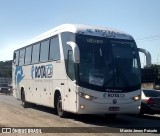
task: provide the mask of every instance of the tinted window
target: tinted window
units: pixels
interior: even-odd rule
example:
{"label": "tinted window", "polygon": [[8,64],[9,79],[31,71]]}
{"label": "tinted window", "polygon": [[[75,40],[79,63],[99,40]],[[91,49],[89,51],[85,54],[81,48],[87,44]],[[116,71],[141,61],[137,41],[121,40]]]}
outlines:
{"label": "tinted window", "polygon": [[20,51],[19,60],[19,65],[24,65],[24,59],[25,53],[25,49],[21,49]]}
{"label": "tinted window", "polygon": [[68,50],[68,55],[67,68],[67,72],[69,77],[73,80],[75,80],[75,70],[73,58],[73,52],[71,49],[69,52]]}
{"label": "tinted window", "polygon": [[19,64],[19,60],[18,62],[19,58],[19,50],[15,52],[14,55],[14,62],[17,66]]}
{"label": "tinted window", "polygon": [[38,63],[39,61],[39,48],[40,50],[39,46],[40,48],[40,43],[33,45],[32,56],[32,63]]}
{"label": "tinted window", "polygon": [[0,87],[8,87],[8,84],[1,84]]}
{"label": "tinted window", "polygon": [[73,60],[72,56],[73,54],[71,46],[66,43],[70,41],[76,42],[75,41],[75,34],[73,33],[68,32],[64,32],[60,34],[62,35],[61,36],[63,49],[64,56],[66,69],[67,74],[73,81],[75,78],[75,69]]}
{"label": "tinted window", "polygon": [[60,51],[59,44],[59,40],[58,36],[54,37],[53,37],[50,42],[50,54],[49,59],[52,60],[59,60],[60,58]]}
{"label": "tinted window", "polygon": [[47,40],[42,42],[41,43],[41,47],[40,56],[40,60],[41,62],[45,62],[48,61],[48,57],[49,45],[49,40]]}
{"label": "tinted window", "polygon": [[151,90],[143,90],[144,93],[146,97],[160,97],[160,92],[159,91]]}
{"label": "tinted window", "polygon": [[65,32],[61,34],[62,43],[64,55],[65,61],[67,60],[68,54],[68,50],[72,50],[71,46],[68,45],[67,42],[71,41],[75,42],[75,34],[69,32]]}
{"label": "tinted window", "polygon": [[28,47],[26,49],[25,61],[25,64],[30,64],[31,60],[31,52],[32,46]]}

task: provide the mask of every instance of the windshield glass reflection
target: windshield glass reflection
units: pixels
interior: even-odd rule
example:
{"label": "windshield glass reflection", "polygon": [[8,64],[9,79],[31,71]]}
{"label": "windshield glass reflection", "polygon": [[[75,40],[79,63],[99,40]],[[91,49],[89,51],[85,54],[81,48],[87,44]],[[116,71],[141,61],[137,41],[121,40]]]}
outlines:
{"label": "windshield glass reflection", "polygon": [[79,77],[79,82],[86,85],[92,85],[101,87],[112,88],[121,88],[134,86],[138,84],[140,84],[140,66],[139,57],[137,52],[135,43],[133,42],[118,40],[113,40],[109,41],[108,39],[100,37],[88,36],[87,36],[80,35],[76,37],[77,46],[78,44],[80,51],[80,56],[79,73],[78,71]]}

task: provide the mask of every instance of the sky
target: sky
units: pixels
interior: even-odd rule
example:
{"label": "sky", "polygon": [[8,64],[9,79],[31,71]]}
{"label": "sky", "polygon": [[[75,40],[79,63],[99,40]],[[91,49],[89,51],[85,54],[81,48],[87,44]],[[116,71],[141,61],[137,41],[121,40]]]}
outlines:
{"label": "sky", "polygon": [[[152,59],[152,63],[160,64],[160,0],[0,0],[0,61],[11,60],[13,55],[13,51],[18,48],[22,47],[22,44],[42,33],[62,24],[70,23],[81,24],[104,26],[114,28],[125,32],[131,34],[134,38],[139,48],[143,48],[147,50],[151,53]],[[141,54],[141,64],[144,65],[145,64],[144,55]]]}

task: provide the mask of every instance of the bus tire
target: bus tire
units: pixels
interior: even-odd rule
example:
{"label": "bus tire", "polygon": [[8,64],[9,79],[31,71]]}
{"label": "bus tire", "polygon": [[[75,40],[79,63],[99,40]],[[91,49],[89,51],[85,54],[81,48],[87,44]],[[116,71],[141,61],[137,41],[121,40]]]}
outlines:
{"label": "bus tire", "polygon": [[62,109],[62,98],[60,94],[59,94],[57,98],[56,104],[56,108],[58,116],[62,118],[66,117],[67,116],[67,112]]}
{"label": "bus tire", "polygon": [[25,108],[27,108],[29,105],[27,101],[26,103],[24,91],[22,91],[21,96],[22,106]]}

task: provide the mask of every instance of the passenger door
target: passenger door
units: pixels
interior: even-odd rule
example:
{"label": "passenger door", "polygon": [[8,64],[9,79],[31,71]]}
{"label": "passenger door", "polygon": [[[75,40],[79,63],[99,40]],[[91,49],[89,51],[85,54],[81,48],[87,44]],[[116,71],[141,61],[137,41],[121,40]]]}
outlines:
{"label": "passenger door", "polygon": [[67,84],[67,91],[68,107],[70,112],[76,112],[76,111],[77,105],[76,107],[77,99],[76,87],[75,76],[75,64],[73,60],[73,51],[71,50],[68,51],[67,66],[67,73],[68,77]]}

